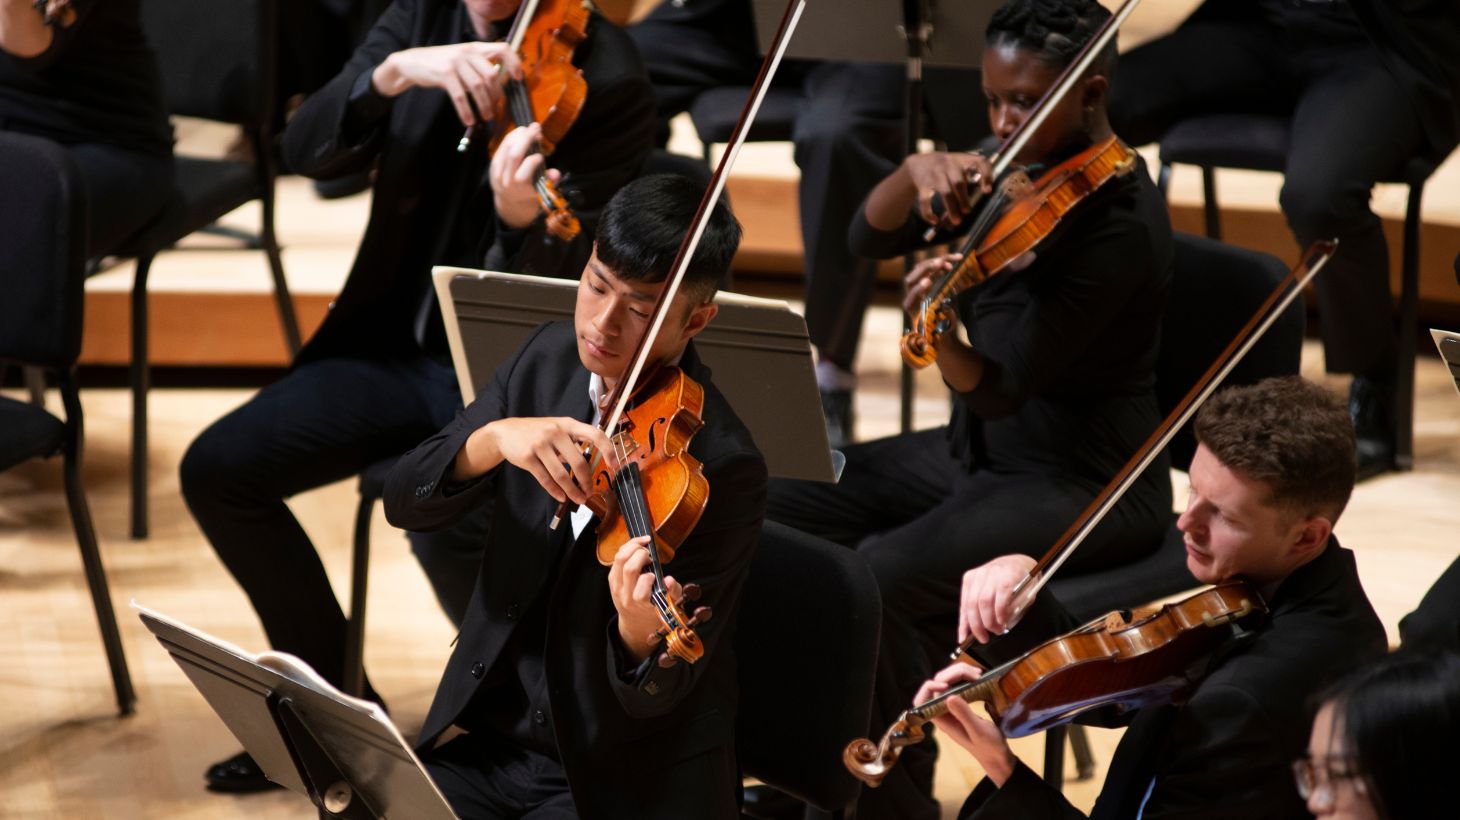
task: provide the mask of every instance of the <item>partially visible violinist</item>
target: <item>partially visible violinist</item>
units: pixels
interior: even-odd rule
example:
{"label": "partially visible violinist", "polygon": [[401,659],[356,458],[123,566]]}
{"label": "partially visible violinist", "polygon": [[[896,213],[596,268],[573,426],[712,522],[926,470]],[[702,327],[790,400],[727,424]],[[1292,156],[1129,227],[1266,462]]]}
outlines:
{"label": "partially visible violinist", "polygon": [[[1165,205],[1138,158],[1130,171],[1106,182],[1067,215],[1056,231],[1003,273],[960,295],[955,308],[972,344],[948,334],[935,362],[958,399],[948,426],[847,447],[847,464],[838,485],[773,481],[767,517],[855,548],[870,560],[885,603],[872,734],[878,737],[947,655],[959,599],[959,578],[967,568],[1008,553],[1042,554],[1160,423],[1152,371],[1173,261],[1172,236]],[[981,89],[996,136],[1007,140],[1110,13],[1093,0],[1012,0],[995,12],[986,35]],[[932,153],[910,156],[872,191],[850,232],[858,253],[885,258],[922,243],[924,230],[934,225],[943,241],[969,229],[965,204],[976,187],[987,189],[988,160],[977,155]],[[1156,547],[1169,523],[1170,486],[1164,459],[1151,468],[1072,560],[1086,570],[1131,561]],[[1055,164],[1112,135],[1104,110],[1116,58],[1112,47],[1087,70],[1017,159],[1026,166]],[[863,791],[858,817],[937,818],[932,789],[934,750],[926,743],[908,749],[880,788]],[[954,260],[939,256],[914,270],[908,281],[910,307]],[[947,204],[942,217],[931,210],[934,195]]]}
{"label": "partially visible violinist", "polygon": [[[654,96],[632,44],[624,33],[594,14],[572,57],[588,83],[586,101],[575,123],[549,158],[535,152],[536,126],[514,129],[492,154],[485,136],[457,151],[465,128],[493,115],[508,78],[522,77],[523,65],[501,41],[517,13],[520,0],[398,0],[386,10],[339,74],[305,102],[283,132],[283,158],[292,170],[321,180],[375,168],[370,216],[353,267],[329,315],[286,374],[203,432],[183,457],[182,491],[199,526],[251,600],[273,648],[296,654],[336,685],[343,684],[345,620],[310,538],[285,504],[290,496],[355,475],[373,462],[399,454],[446,424],[462,405],[429,275],[434,263],[569,276],[583,268],[598,212],[616,191],[639,173],[652,145]],[[413,546],[448,616],[461,620],[481,545],[417,538]],[[570,243],[547,236],[533,183],[544,163],[571,199],[585,230]],[[251,759],[243,754],[208,770],[209,787],[228,791],[255,790],[269,785]],[[379,699],[366,680],[365,697]]]}
{"label": "partially visible violinist", "polygon": [[[63,148],[84,182],[87,223],[84,227],[87,257],[100,257],[114,252],[163,210],[173,189],[173,142],[157,60],[140,24],[141,0],[51,0],[38,4],[30,0],[0,0],[0,131],[51,141]],[[12,247],[28,241],[11,228],[0,242]]]}
{"label": "partially visible violinist", "polygon": [[[703,427],[689,443],[709,482],[709,501],[702,518],[665,567],[672,595],[691,582],[700,586],[714,620],[697,628],[706,653],[694,664],[662,665],[654,636],[660,619],[650,600],[649,553],[638,538],[619,545],[610,568],[596,558],[597,519],[583,506],[593,478],[581,448],[613,449],[594,423],[649,321],[649,316],[704,189],[683,177],[652,175],[622,188],[603,212],[593,255],[580,276],[574,319],[538,327],[463,413],[402,458],[390,474],[385,499],[386,516],[395,526],[419,530],[448,526],[490,502],[493,521],[462,630],[420,735],[418,751],[439,788],[462,817],[738,819],[739,772],[733,748],[737,686],[733,641],[739,597],[763,517],[767,469],[759,451],[695,353],[693,339],[717,313],[712,297],[738,246],[740,228],[726,204],[717,205],[648,361],[678,367],[704,387]],[[575,510],[555,532],[548,524],[563,499]],[[465,731],[436,745],[452,726]]]}
{"label": "partially visible violinist", "polygon": [[[1294,376],[1221,391],[1199,411],[1194,428],[1199,445],[1190,468],[1190,491],[1185,512],[1179,517],[1194,585],[1244,579],[1262,595],[1269,609],[1222,646],[1195,673],[1196,685],[1175,705],[1148,707],[1120,719],[1129,724],[1109,765],[1109,772],[1090,818],[1119,818],[1304,818],[1308,816],[1292,778],[1291,761],[1303,755],[1308,738],[1308,702],[1336,678],[1386,652],[1385,633],[1360,584],[1353,554],[1340,546],[1332,531],[1350,497],[1356,474],[1355,435],[1346,408],[1320,386]],[[1083,818],[1061,794],[1014,757],[996,725],[956,698],[936,725],[975,756],[988,775],[969,797],[961,818]],[[1040,598],[1022,622],[1005,636],[1010,591],[1034,563],[1023,555],[1006,555],[964,573],[958,634],[998,648],[1001,642],[1026,643],[1052,637],[1078,625],[1052,599]],[[977,678],[975,667],[955,663],[924,685],[914,702],[934,696],[955,682]]]}

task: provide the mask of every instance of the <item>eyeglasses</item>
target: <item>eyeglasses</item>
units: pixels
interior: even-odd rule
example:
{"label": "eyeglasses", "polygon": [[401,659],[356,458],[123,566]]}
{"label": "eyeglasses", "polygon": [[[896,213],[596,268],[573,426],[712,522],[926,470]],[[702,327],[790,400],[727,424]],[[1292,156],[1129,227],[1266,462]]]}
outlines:
{"label": "eyeglasses", "polygon": [[1352,781],[1355,791],[1361,795],[1366,795],[1367,788],[1360,772],[1355,769],[1347,768],[1352,762],[1327,758],[1318,758],[1304,757],[1293,762],[1292,769],[1299,794],[1305,801],[1311,799],[1322,805],[1331,805],[1335,796],[1333,784],[1340,781]]}

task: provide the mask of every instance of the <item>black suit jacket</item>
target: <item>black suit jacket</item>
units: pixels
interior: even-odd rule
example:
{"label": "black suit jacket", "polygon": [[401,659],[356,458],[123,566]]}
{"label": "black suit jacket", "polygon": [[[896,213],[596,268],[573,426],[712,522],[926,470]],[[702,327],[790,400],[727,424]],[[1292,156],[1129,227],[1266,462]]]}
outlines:
{"label": "black suit jacket", "polygon": [[481,259],[436,259],[463,196],[482,196],[482,191],[461,191],[462,161],[455,146],[463,130],[444,91],[414,87],[393,100],[383,121],[359,134],[347,128],[348,101],[355,82],[391,54],[407,48],[463,42],[468,23],[460,0],[396,0],[384,13],[338,76],[308,98],[286,127],[283,144],[285,163],[294,172],[317,178],[331,178],[378,167],[369,222],[344,289],[323,324],[300,355],[301,361],[330,356],[384,356],[408,354],[418,349],[413,326],[420,304],[428,297],[430,266],[443,262],[559,276],[576,276],[582,270],[598,212],[616,191],[639,173],[652,147],[654,96],[635,48],[623,32],[594,13],[586,38],[573,55],[588,84],[586,103],[578,119],[547,163],[567,174],[563,184],[584,224],[584,234],[572,243],[546,242],[541,219],[525,231],[507,231],[494,219],[485,220]]}
{"label": "black suit jacket", "polygon": [[[1142,818],[1224,819],[1309,818],[1292,779],[1290,763],[1305,752],[1311,721],[1309,700],[1338,675],[1385,652],[1385,632],[1360,586],[1352,553],[1340,547],[1335,538],[1320,556],[1285,578],[1271,598],[1268,615],[1245,637],[1229,642],[1211,660],[1211,669],[1184,705],[1142,709],[1131,721],[1113,757],[1102,791],[1090,816],[1099,820],[1128,820],[1135,817],[1151,787]],[[1085,817],[1039,776],[1021,764],[1001,789],[985,779],[970,796],[960,816],[965,820]]]}
{"label": "black suit jacket", "polygon": [[595,525],[586,527],[559,566],[555,584],[547,584],[553,562],[572,532],[566,519],[556,534],[547,528],[556,505],[529,473],[506,464],[456,494],[443,493],[454,459],[470,433],[494,419],[561,415],[590,420],[589,375],[579,362],[571,322],[544,324],[451,425],[400,459],[386,483],[385,510],[392,524],[415,531],[445,527],[479,504],[493,500],[493,521],[474,597],[419,740],[425,750],[461,716],[492,664],[514,662],[500,655],[523,612],[545,595],[549,601],[544,667],[558,750],[579,812],[583,818],[705,817],[735,815],[736,779],[720,769],[719,782],[654,781],[657,774],[711,750],[727,751],[732,745],[737,694],[733,637],[740,593],[759,534],[765,503],[766,467],[751,438],[689,347],[680,366],[705,388],[704,426],[692,440],[689,452],[703,462],[711,493],[702,519],[666,569],[680,581],[700,583],[715,618],[698,629],[707,654],[697,664],[662,668],[652,662],[640,677],[622,667],[605,568],[595,560]]}

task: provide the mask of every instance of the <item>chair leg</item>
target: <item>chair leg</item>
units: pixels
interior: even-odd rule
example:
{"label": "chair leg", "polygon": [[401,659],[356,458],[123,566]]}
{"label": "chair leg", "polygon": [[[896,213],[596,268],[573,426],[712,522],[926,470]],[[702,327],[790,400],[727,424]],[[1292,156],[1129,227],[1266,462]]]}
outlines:
{"label": "chair leg", "polygon": [[39,367],[29,366],[24,366],[22,370],[25,382],[31,397],[32,404],[43,409],[45,405],[45,397],[46,383],[44,369]]}
{"label": "chair leg", "polygon": [[148,254],[137,259],[134,283],[131,294],[131,320],[132,354],[129,374],[132,397],[131,507],[131,538],[144,539],[148,537],[148,467],[147,394],[150,387],[150,371],[148,357],[149,324],[148,319],[147,277],[154,256]]}
{"label": "chair leg", "polygon": [[1406,471],[1413,469],[1414,370],[1415,366],[1418,291],[1419,237],[1420,215],[1424,185],[1422,181],[1411,184],[1404,223],[1401,271],[1401,287],[1399,311],[1394,413],[1395,466],[1397,470]]}
{"label": "chair leg", "polygon": [[375,499],[362,494],[357,510],[354,535],[354,546],[352,562],[350,608],[346,636],[344,680],[344,690],[349,694],[360,696],[364,695],[363,648],[363,638],[366,610],[368,571],[370,540],[370,527]]}
{"label": "chair leg", "polygon": [[280,250],[274,230],[274,199],[271,185],[262,200],[263,223],[261,230],[261,238],[264,251],[267,257],[273,281],[275,298],[286,343],[291,359],[298,354],[301,347],[301,336],[294,306],[284,274]]}
{"label": "chair leg", "polygon": [[1067,733],[1067,726],[1061,725],[1046,730],[1045,735],[1044,760],[1044,780],[1057,790],[1061,789],[1063,784],[1063,772],[1064,750]]}
{"label": "chair leg", "polygon": [[273,281],[275,298],[286,343],[291,359],[300,351],[301,339],[297,318],[284,274],[280,250],[275,229],[275,206],[276,172],[272,142],[265,133],[257,129],[249,128],[248,133],[257,160],[255,166],[261,201],[261,218],[260,241],[268,260]]}
{"label": "chair leg", "polygon": [[1085,726],[1073,723],[1068,725],[1068,734],[1071,748],[1074,756],[1078,780],[1083,781],[1088,780],[1094,776],[1095,765]]}
{"label": "chair leg", "polygon": [[1206,236],[1215,240],[1221,240],[1220,210],[1217,198],[1215,179],[1215,169],[1209,166],[1201,166],[1203,193],[1205,228]]}
{"label": "chair leg", "polygon": [[130,676],[89,509],[81,483],[82,443],[82,419],[78,388],[73,371],[62,374],[60,390],[65,408],[67,430],[64,454],[64,481],[68,506],[81,552],[83,563],[111,673],[120,716],[134,713],[136,697]]}

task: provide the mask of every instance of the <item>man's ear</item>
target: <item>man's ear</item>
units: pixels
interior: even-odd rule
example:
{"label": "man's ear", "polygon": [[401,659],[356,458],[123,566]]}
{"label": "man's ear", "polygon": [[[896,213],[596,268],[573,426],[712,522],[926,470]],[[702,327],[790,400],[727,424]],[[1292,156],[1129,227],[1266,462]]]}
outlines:
{"label": "man's ear", "polygon": [[1333,526],[1331,521],[1321,514],[1314,514],[1306,517],[1300,521],[1296,540],[1291,543],[1289,551],[1293,557],[1306,561],[1321,552],[1325,548],[1332,533]]}
{"label": "man's ear", "polygon": [[690,311],[682,337],[687,341],[703,330],[718,313],[718,306],[713,300],[693,307]]}

